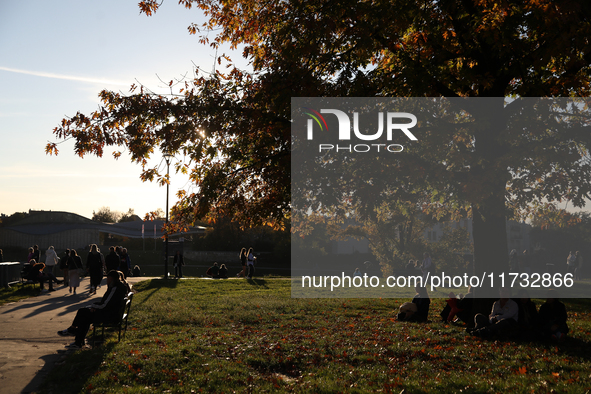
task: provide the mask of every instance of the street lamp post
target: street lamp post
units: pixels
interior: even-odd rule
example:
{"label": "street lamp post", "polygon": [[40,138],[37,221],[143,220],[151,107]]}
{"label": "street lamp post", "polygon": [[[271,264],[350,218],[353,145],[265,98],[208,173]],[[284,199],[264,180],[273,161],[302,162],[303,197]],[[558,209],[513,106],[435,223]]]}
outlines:
{"label": "street lamp post", "polygon": [[167,168],[167,173],[166,196],[166,203],[165,226],[165,247],[164,266],[165,270],[164,279],[167,280],[169,275],[168,270],[168,233],[169,211],[169,168],[170,160],[173,156],[169,153],[165,153],[163,156],[166,162]]}

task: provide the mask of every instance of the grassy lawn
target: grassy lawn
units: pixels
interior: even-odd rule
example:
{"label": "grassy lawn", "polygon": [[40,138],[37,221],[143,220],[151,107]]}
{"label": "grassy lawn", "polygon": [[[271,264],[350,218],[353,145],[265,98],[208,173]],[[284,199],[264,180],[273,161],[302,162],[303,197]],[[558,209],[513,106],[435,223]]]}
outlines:
{"label": "grassy lawn", "polygon": [[120,343],[110,340],[101,347],[76,351],[51,373],[42,388],[42,392],[143,393],[161,392],[180,393],[206,392],[217,393],[250,392],[354,393],[359,392],[410,393],[584,393],[591,390],[591,300],[575,300],[565,302],[569,311],[570,339],[563,344],[498,341],[488,342],[466,335],[462,328],[439,323],[438,314],[445,300],[432,300],[430,324],[398,323],[394,317],[402,300],[386,299],[291,299],[289,280],[259,279],[253,281],[239,280],[217,281],[192,280],[143,282],[137,285],[127,335]]}
{"label": "grassy lawn", "polygon": [[19,301],[20,300],[39,295],[40,291],[39,284],[31,285],[24,285],[19,283],[13,285],[9,288],[0,287],[0,306]]}

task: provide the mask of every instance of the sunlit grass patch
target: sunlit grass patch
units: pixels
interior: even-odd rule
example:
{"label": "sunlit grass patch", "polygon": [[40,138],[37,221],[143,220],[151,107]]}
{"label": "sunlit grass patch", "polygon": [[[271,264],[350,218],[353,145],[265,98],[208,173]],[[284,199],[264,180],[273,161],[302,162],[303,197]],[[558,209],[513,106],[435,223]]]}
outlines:
{"label": "sunlit grass patch", "polygon": [[10,286],[12,287],[0,287],[0,305],[4,305],[22,300],[28,298],[39,295],[40,291],[38,284],[34,285],[25,285],[21,283],[16,284]]}
{"label": "sunlit grass patch", "polygon": [[580,393],[591,389],[590,302],[586,300],[567,301],[572,338],[563,345],[504,341],[485,342],[466,335],[462,328],[440,323],[438,314],[446,301],[433,299],[429,324],[400,323],[395,320],[397,308],[404,299],[290,299],[290,281],[276,279],[260,279],[253,281],[238,280],[218,281],[151,281],[138,284],[126,337],[118,344],[112,338],[103,346],[96,349],[79,351],[53,372],[43,388],[45,392],[60,391],[72,367],[90,372],[76,381],[74,392],[165,392],[180,393],[203,392],[300,392],[304,393],[367,392],[417,393],[554,392]]}

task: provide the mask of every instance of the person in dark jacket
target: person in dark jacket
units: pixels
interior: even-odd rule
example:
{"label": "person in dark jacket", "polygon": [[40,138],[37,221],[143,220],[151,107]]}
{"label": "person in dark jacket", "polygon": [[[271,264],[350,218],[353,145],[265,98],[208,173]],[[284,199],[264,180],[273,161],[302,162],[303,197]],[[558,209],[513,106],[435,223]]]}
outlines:
{"label": "person in dark jacket", "polygon": [[75,336],[75,342],[69,345],[70,348],[79,348],[83,347],[85,338],[92,323],[115,322],[120,318],[121,308],[128,289],[120,280],[120,272],[113,270],[107,274],[107,289],[100,302],[92,304],[90,307],[80,308],[77,313],[73,321],[71,326],[64,330],[58,331],[58,335],[63,336]]}
{"label": "person in dark jacket", "polygon": [[119,254],[120,260],[119,267],[119,271],[123,272],[124,273],[126,279],[129,275],[130,277],[131,269],[131,261],[130,257],[126,248],[121,248],[121,253]]}
{"label": "person in dark jacket", "polygon": [[175,275],[175,278],[183,278],[183,274],[182,267],[185,265],[183,255],[179,252],[181,251],[176,251],[173,262]]}
{"label": "person in dark jacket", "polygon": [[39,263],[40,261],[40,253],[38,245],[34,245],[33,250],[33,254],[32,258],[34,259],[36,263]]}
{"label": "person in dark jacket", "polygon": [[109,253],[105,258],[106,271],[109,272],[112,270],[117,270],[119,266],[120,261],[120,257],[116,252],[115,247],[111,246],[109,249]]}
{"label": "person in dark jacket", "polygon": [[409,321],[426,322],[428,319],[430,304],[430,299],[426,287],[421,287],[417,286],[416,289],[417,293],[411,302],[417,304],[417,312],[410,317]]}
{"label": "person in dark jacket", "polygon": [[92,244],[91,249],[89,253],[87,258],[86,269],[90,277],[90,289],[89,294],[96,294],[97,287],[99,287],[103,277],[104,272],[103,261],[103,256],[98,248],[96,244]]}
{"label": "person in dark jacket", "polygon": [[213,266],[209,267],[207,271],[206,270],[206,275],[212,278],[217,279],[219,278],[219,269],[220,269],[217,262],[214,262]]}
{"label": "person in dark jacket", "polygon": [[80,285],[80,272],[83,268],[83,264],[81,259],[78,255],[75,249],[70,249],[70,256],[67,263],[68,267],[69,281],[69,292],[75,294],[76,294],[77,289]]}
{"label": "person in dark jacket", "polygon": [[220,266],[219,273],[219,278],[226,279],[228,278],[228,270],[225,264],[223,264]]}
{"label": "person in dark jacket", "polygon": [[521,289],[518,294],[518,298],[514,300],[518,305],[518,326],[519,338],[526,340],[534,340],[539,338],[539,330],[537,330],[538,321],[539,321],[537,308],[535,304],[530,298],[528,293],[525,289]]}
{"label": "person in dark jacket", "polygon": [[544,339],[552,339],[560,342],[564,341],[569,330],[567,323],[567,313],[565,305],[559,301],[557,292],[554,290],[549,290],[547,300],[540,308],[538,313],[541,331]]}
{"label": "person in dark jacket", "polygon": [[27,279],[39,282],[41,286],[42,292],[45,292],[44,286],[44,282],[48,283],[48,291],[54,291],[53,283],[63,283],[57,279],[54,274],[50,272],[44,273],[45,265],[44,263],[35,263],[35,260],[31,259],[29,272],[27,275]]}
{"label": "person in dark jacket", "polygon": [[416,286],[415,289],[417,293],[413,299],[411,303],[416,305],[416,311],[412,310],[405,313],[400,313],[398,316],[399,320],[419,322],[426,322],[428,319],[429,310],[430,306],[430,299],[426,287]]}
{"label": "person in dark jacket", "polygon": [[67,288],[69,285],[68,261],[70,256],[70,250],[66,249],[64,256],[61,257],[60,260],[59,266],[63,273],[64,283],[64,284]]}

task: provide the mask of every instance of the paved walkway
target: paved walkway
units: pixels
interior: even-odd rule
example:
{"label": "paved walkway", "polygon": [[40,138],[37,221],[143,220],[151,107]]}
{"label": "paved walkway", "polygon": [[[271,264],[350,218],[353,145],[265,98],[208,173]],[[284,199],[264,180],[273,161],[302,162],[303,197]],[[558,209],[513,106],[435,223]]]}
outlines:
{"label": "paved walkway", "polygon": [[[89,281],[87,277],[81,281],[77,296],[70,294],[67,287],[56,285],[56,291],[52,292],[42,293],[38,296],[0,307],[0,390],[2,394],[33,393],[51,370],[67,353],[65,346],[73,341],[73,337],[59,337],[56,331],[66,329],[71,323],[77,310],[94,302],[100,300],[106,289],[106,280],[104,279],[101,287],[94,296],[88,296]],[[129,278],[131,284],[151,278]]]}

